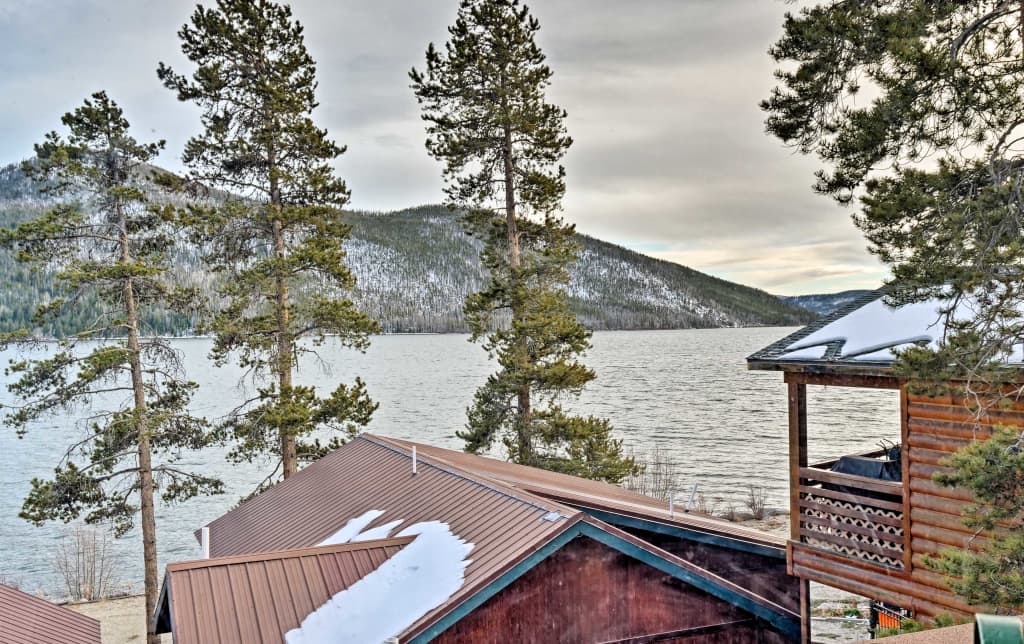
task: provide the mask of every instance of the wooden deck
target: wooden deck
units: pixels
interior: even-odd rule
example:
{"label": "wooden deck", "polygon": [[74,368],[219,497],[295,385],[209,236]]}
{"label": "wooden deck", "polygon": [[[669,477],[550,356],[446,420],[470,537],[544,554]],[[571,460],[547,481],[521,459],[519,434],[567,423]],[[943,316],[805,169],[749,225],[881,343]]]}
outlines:
{"label": "wooden deck", "polygon": [[[915,564],[908,539],[903,484],[831,472],[817,467],[800,468],[799,537],[789,543],[788,559],[791,573],[799,577],[910,609],[917,614],[930,617],[944,613],[971,613],[971,608],[950,594],[941,577],[925,568],[920,560]],[[850,490],[859,486],[864,493],[856,494]],[[843,492],[830,488],[843,487]]]}
{"label": "wooden deck", "polygon": [[[787,559],[789,572],[805,581],[814,581],[909,609],[920,619],[946,614],[960,618],[976,612],[950,591],[943,577],[927,567],[926,558],[949,549],[973,549],[986,544],[986,535],[976,534],[962,523],[962,508],[973,499],[967,490],[942,487],[933,481],[934,474],[944,470],[943,459],[976,440],[988,439],[994,425],[1011,424],[1024,427],[1024,404],[979,414],[970,411],[961,399],[910,394],[897,378],[861,378],[856,382],[833,382],[827,377],[787,373],[790,409],[790,459],[792,527]],[[835,461],[807,464],[806,405],[807,384],[834,384],[899,389],[901,398],[900,429],[902,482],[890,482],[828,471]]]}
{"label": "wooden deck", "polygon": [[[870,360],[856,352],[845,354],[846,333],[821,332],[839,319],[854,315],[891,291],[881,289],[748,357],[750,369],[782,371],[788,388],[789,474],[791,529],[787,550],[787,570],[800,579],[802,641],[809,642],[810,580],[905,608],[924,622],[944,614],[961,619],[987,607],[969,607],[950,590],[947,580],[929,566],[930,558],[950,550],[965,551],[985,547],[990,536],[963,525],[963,512],[974,501],[969,490],[940,486],[934,476],[945,471],[947,458],[972,443],[989,439],[999,425],[1024,429],[1024,396],[963,396],[963,382],[946,382],[946,395],[919,395],[893,369],[893,359]],[[831,464],[808,464],[807,395],[808,386],[898,390],[901,410],[893,419],[893,434],[899,433],[901,481],[891,482],[857,480],[829,471]],[[793,353],[800,347],[821,347],[821,354]],[[846,418],[834,418],[836,429],[850,426]],[[934,323],[920,332],[934,338]],[[1000,524],[997,530],[1019,526],[1020,522]],[[903,338],[918,337],[904,329],[897,334]],[[819,343],[805,343],[815,333]]]}

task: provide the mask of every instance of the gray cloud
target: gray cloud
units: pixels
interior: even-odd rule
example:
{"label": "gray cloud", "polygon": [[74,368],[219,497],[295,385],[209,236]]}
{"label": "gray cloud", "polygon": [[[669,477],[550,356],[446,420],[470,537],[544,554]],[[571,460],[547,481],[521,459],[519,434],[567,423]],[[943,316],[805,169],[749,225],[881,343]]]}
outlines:
{"label": "gray cloud", "polygon": [[[543,24],[539,38],[556,73],[549,97],[570,112],[567,124],[576,143],[565,159],[570,183],[564,213],[581,231],[722,276],[777,292],[792,293],[878,285],[885,272],[864,250],[865,243],[850,221],[849,212],[810,192],[815,161],[797,156],[763,133],[763,115],[756,104],[773,87],[772,64],[764,52],[779,34],[786,3],[760,0],[533,0],[534,12]],[[194,8],[194,0],[7,0],[0,8],[0,161],[16,161],[31,154],[31,145],[90,93],[104,87],[123,105],[140,138],[166,138],[169,150],[160,162],[177,169],[182,145],[198,127],[197,110],[178,101],[155,80],[156,63],[163,60],[187,72],[175,33]],[[338,169],[353,191],[353,206],[378,211],[441,200],[440,166],[425,153],[423,126],[406,77],[411,66],[421,66],[427,42],[443,43],[458,2],[391,0],[292,1],[293,11],[306,27],[308,45],[318,64],[321,106],[315,118],[350,150],[338,161]]]}

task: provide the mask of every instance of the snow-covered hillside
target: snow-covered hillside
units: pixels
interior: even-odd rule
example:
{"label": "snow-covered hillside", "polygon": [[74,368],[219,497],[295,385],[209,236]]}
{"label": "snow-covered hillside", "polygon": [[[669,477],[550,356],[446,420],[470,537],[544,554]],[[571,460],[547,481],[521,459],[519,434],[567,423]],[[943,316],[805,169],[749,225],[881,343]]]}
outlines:
{"label": "snow-covered hillside", "polygon": [[[467,295],[480,289],[486,278],[479,260],[480,242],[464,232],[458,216],[442,206],[426,206],[385,214],[349,212],[345,216],[354,229],[347,245],[348,263],[357,278],[357,290],[352,295],[361,309],[377,319],[387,332],[439,332],[466,331],[462,307]],[[574,310],[591,329],[659,329],[801,324],[811,318],[806,312],[760,290],[720,280],[682,266],[662,261],[587,236],[578,236],[581,254],[567,287]],[[6,278],[0,286],[0,332],[30,325],[33,310],[41,302],[56,296],[52,277],[17,263],[9,252],[0,250],[0,269]],[[40,196],[15,165],[0,169],[0,227],[9,227],[38,215],[51,201]],[[175,249],[175,275],[213,298],[218,277],[206,271],[196,248],[184,246]],[[81,300],[69,316],[44,332],[55,335],[73,332],[95,316],[95,303]],[[156,314],[146,321],[149,331],[165,334],[189,333],[196,322],[181,316]]]}
{"label": "snow-covered hillside", "polygon": [[[479,289],[486,279],[479,261],[479,242],[464,233],[457,216],[441,206],[426,206],[383,215],[349,213],[354,232],[349,247],[349,263],[358,278],[357,301],[390,331],[463,331],[462,303],[468,294]],[[595,239],[580,235],[581,257],[572,272],[568,291],[574,308],[590,328],[602,329],[719,327],[800,324],[811,316],[762,291],[721,280],[678,265],[656,259]]]}

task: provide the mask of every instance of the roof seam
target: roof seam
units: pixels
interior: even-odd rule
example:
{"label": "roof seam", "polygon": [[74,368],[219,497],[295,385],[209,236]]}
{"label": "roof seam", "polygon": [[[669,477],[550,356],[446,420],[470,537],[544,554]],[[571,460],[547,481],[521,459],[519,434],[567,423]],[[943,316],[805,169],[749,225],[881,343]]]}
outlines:
{"label": "roof seam", "polygon": [[312,546],[293,548],[284,548],[267,552],[258,551],[240,555],[226,555],[212,558],[170,563],[166,567],[169,572],[179,572],[197,569],[207,569],[216,566],[227,566],[244,563],[260,563],[276,559],[284,559],[302,556],[312,556],[324,554],[334,554],[347,551],[362,550],[378,547],[397,546],[405,546],[415,538],[406,536],[329,545],[325,546]]}
{"label": "roof seam", "polygon": [[[245,576],[246,587],[248,588],[248,594],[252,601],[252,607],[255,616],[260,608],[256,605],[256,595],[252,577],[250,574],[250,562],[246,562],[239,564]],[[262,621],[258,617],[253,620],[256,631],[262,642],[265,638]]]}
{"label": "roof seam", "polygon": [[[565,487],[566,481],[523,478],[534,468],[480,456],[419,444],[425,455],[445,463],[455,463],[457,467],[467,470],[476,476],[497,482],[572,511],[590,514],[592,508],[600,508],[682,526],[741,539],[763,542],[772,547],[784,544],[785,540],[772,538],[764,533],[739,529],[733,524],[727,524],[710,517],[697,516],[692,513],[677,513],[674,517],[669,515],[667,502],[631,493],[618,487],[603,483],[576,478],[575,483],[586,483],[584,487]],[[370,435],[371,437],[409,449],[414,443],[400,439]],[[546,476],[566,476],[552,472],[542,472]]]}
{"label": "roof seam", "polygon": [[[223,621],[215,601],[211,601],[211,609],[215,632],[220,633]],[[206,571],[206,579],[209,586],[209,596],[215,600],[213,575],[211,570],[207,569]],[[223,625],[226,629],[226,624]]]}
{"label": "roof seam", "polygon": [[230,572],[226,570],[225,573],[234,616],[235,628],[236,632],[242,633],[242,624],[240,620],[239,612],[238,599],[239,593],[236,593],[234,589],[234,583],[231,578]]}
{"label": "roof seam", "polygon": [[[311,587],[309,577],[303,569],[303,558],[301,557],[296,558],[296,562],[302,574],[302,579],[306,594],[309,598],[310,604],[313,608],[313,612],[317,610],[316,598]],[[304,618],[299,617],[299,626],[301,627]],[[319,571],[319,561],[316,561],[318,569]],[[314,557],[314,561],[319,558]],[[331,598],[329,594],[328,599]]]}

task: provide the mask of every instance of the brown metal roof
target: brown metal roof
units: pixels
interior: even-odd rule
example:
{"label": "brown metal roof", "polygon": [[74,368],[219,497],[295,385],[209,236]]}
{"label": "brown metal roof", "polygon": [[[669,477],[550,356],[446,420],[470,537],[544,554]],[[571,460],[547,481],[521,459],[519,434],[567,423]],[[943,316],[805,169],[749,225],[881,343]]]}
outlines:
{"label": "brown metal roof", "polygon": [[100,623],[95,619],[79,614],[40,598],[25,593],[8,586],[0,585],[0,641],[4,644],[99,644],[101,640]]}
{"label": "brown metal roof", "polygon": [[474,546],[462,589],[420,621],[427,622],[460,602],[477,587],[492,580],[578,520],[583,513],[566,506],[469,473],[425,455],[419,456],[417,474],[413,475],[410,451],[365,433],[289,478],[210,523],[210,557],[228,556],[315,546],[340,529],[348,520],[375,509],[384,513],[367,526],[367,530],[401,518],[397,531],[414,523],[437,520],[447,523],[453,533]]}
{"label": "brown metal roof", "polygon": [[332,597],[371,572],[414,539],[407,537],[294,550],[267,554],[255,554],[172,564],[168,565],[158,613],[158,633],[173,630],[175,644],[199,644],[215,641],[221,644],[283,644],[288,631],[299,626],[303,619]]}
{"label": "brown metal roof", "polygon": [[[788,611],[713,574],[586,515],[579,510],[526,489],[527,472],[496,467],[504,472],[504,479],[486,469],[502,462],[452,452],[364,433],[288,479],[248,501],[209,524],[210,555],[217,558],[310,547],[322,542],[352,519],[374,509],[382,512],[366,529],[402,519],[395,532],[421,521],[443,521],[456,536],[474,545],[461,589],[402,633],[402,640],[418,635],[565,532],[587,523],[646,551],[735,596],[746,598],[776,613],[788,615]],[[667,519],[667,505],[662,511],[657,501],[629,493],[617,498],[605,484],[574,483],[575,488],[560,476],[548,474],[577,496],[626,506],[632,503]],[[412,447],[417,447],[417,472],[413,474]],[[289,557],[288,552],[255,557]],[[516,480],[509,472],[519,472]]]}
{"label": "brown metal roof", "polygon": [[505,461],[383,436],[375,436],[376,440],[410,450],[414,444],[420,453],[477,475],[495,480],[518,489],[556,501],[648,519],[693,530],[715,534],[772,547],[785,548],[786,540],[778,536],[744,527],[694,512],[686,513],[677,510],[670,516],[668,501],[646,496],[615,485],[512,463]]}

